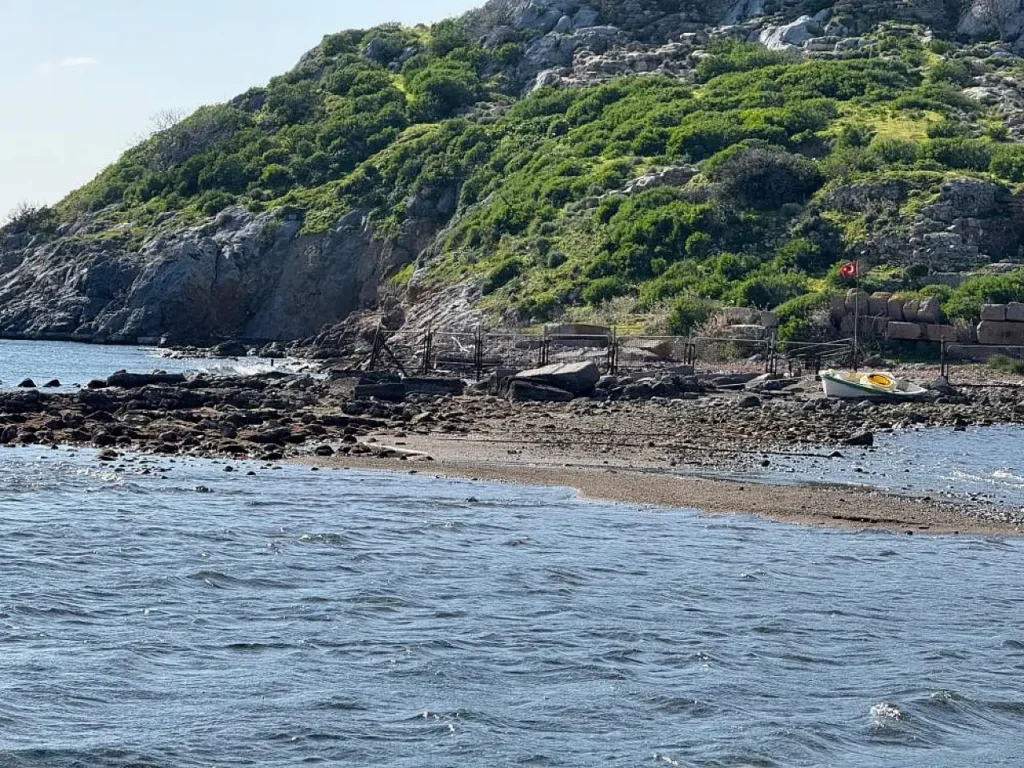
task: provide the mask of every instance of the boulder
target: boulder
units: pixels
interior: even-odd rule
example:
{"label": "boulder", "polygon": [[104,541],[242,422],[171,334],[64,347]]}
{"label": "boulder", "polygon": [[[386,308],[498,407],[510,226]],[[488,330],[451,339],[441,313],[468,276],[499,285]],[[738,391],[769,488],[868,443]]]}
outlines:
{"label": "boulder", "polygon": [[926,323],[935,324],[939,323],[941,316],[941,308],[938,299],[934,298],[922,299],[919,305],[917,316],[917,320],[922,323]]}
{"label": "boulder", "polygon": [[755,325],[759,324],[760,318],[760,313],[756,310],[743,307],[729,307],[721,310],[718,316],[726,325],[734,326],[739,325]]}
{"label": "boulder", "polygon": [[845,441],[845,444],[849,446],[860,447],[872,447],[874,444],[874,437],[873,433],[869,431],[865,431],[852,436]]}
{"label": "boulder", "polygon": [[987,321],[1000,323],[1007,321],[1007,305],[1001,304],[984,304],[981,309],[981,313],[980,317],[982,321]]}
{"label": "boulder", "polygon": [[461,396],[465,393],[466,385],[464,380],[456,378],[424,377],[410,377],[402,381],[406,395],[413,394],[419,394],[441,396]]}
{"label": "boulder", "polygon": [[[108,377],[105,383],[106,387],[113,387],[125,389],[133,389],[156,385],[175,385],[182,384],[186,381],[186,377],[180,373],[153,372],[144,374],[130,373],[122,370]],[[93,388],[91,381],[89,387]]]}
{"label": "boulder", "polygon": [[212,352],[215,357],[223,358],[246,357],[248,353],[247,347],[240,342],[234,341],[228,341],[220,344],[215,347]]}
{"label": "boulder", "polygon": [[25,379],[19,383],[18,387],[25,389],[32,389],[36,388],[36,385],[32,379]]}
{"label": "boulder", "polygon": [[856,289],[850,289],[847,294],[845,302],[845,306],[848,313],[853,314],[857,312],[859,307],[859,312],[863,315],[869,314],[870,308],[870,295],[863,291]]}
{"label": "boulder", "polygon": [[519,402],[571,402],[574,398],[573,394],[567,391],[531,380],[524,380],[514,379],[509,386],[508,400]]}
{"label": "boulder", "polygon": [[915,322],[918,318],[918,313],[921,301],[917,299],[909,299],[904,302],[903,311],[905,322]]}
{"label": "boulder", "polygon": [[760,42],[768,48],[774,50],[785,50],[800,47],[809,40],[822,34],[823,30],[819,22],[812,17],[805,15],[790,23],[784,25],[767,27],[760,33]]}
{"label": "boulder", "polygon": [[58,379],[54,379],[44,384],[44,388],[59,388],[63,385],[61,383]]}
{"label": "boulder", "polygon": [[902,322],[905,318],[903,312],[904,298],[894,296],[889,299],[887,303],[888,307],[888,318],[892,321]]}
{"label": "boulder", "polygon": [[1012,302],[1006,305],[1006,320],[1012,322],[1024,322],[1024,303],[1016,302]]}
{"label": "boulder", "polygon": [[365,400],[374,399],[392,402],[403,402],[406,395],[405,385],[401,382],[361,382],[353,389],[353,397],[357,400]]}
{"label": "boulder", "polygon": [[892,294],[887,292],[876,292],[869,297],[869,306],[868,311],[871,316],[889,317],[889,302],[892,298]]}
{"label": "boulder", "polygon": [[916,323],[904,322],[889,322],[887,326],[887,336],[890,340],[911,341],[916,341],[921,339],[923,335],[922,326]]}
{"label": "boulder", "polygon": [[988,345],[1019,346],[1024,345],[1024,323],[1003,322],[984,320],[977,327],[978,340],[980,344]]}
{"label": "boulder", "polygon": [[514,380],[541,384],[551,386],[579,396],[589,395],[594,389],[600,378],[600,372],[595,363],[590,362],[555,365],[521,372],[516,376]]}

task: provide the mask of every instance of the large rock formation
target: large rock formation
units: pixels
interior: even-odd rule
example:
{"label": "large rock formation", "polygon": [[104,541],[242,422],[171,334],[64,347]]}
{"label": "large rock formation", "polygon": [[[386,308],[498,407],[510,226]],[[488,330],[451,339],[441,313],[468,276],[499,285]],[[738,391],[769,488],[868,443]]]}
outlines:
{"label": "large rock formation", "polygon": [[165,338],[176,343],[224,338],[287,340],[310,336],[328,322],[376,303],[382,277],[415,257],[436,232],[432,226],[410,226],[401,237],[386,243],[376,237],[364,211],[353,211],[339,220],[329,235],[301,235],[302,214],[255,214],[236,206],[197,226],[176,228],[172,219],[147,235],[137,249],[119,239],[89,239],[89,217],[64,228],[61,235],[49,237],[28,232],[8,233],[0,242],[0,333],[4,336],[120,342]]}

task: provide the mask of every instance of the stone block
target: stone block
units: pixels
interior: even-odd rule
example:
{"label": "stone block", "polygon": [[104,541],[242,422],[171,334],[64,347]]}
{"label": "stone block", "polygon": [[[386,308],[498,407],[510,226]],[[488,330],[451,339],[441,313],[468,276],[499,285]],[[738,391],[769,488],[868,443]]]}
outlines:
{"label": "stone block", "polygon": [[893,294],[886,292],[876,292],[869,297],[869,314],[873,316],[883,316],[888,317],[888,304]]}
{"label": "stone block", "polygon": [[924,337],[927,341],[938,342],[944,341],[948,342],[960,341],[961,329],[951,325],[929,324],[923,325]]}
{"label": "stone block", "polygon": [[923,335],[922,326],[916,323],[904,322],[888,322],[887,335],[890,340],[911,341],[916,341],[921,339]]}
{"label": "stone block", "polygon": [[847,294],[846,299],[846,308],[847,312],[852,314],[856,312],[859,304],[859,311],[863,314],[868,314],[870,306],[870,295],[863,291],[856,289],[850,289]]}
{"label": "stone block", "polygon": [[909,322],[916,322],[918,318],[918,312],[920,305],[920,301],[917,299],[910,299],[904,301],[903,309],[904,321]]}
{"label": "stone block", "polygon": [[1003,322],[984,320],[977,327],[978,340],[980,344],[991,345],[1016,346],[1024,346],[1024,323]]}
{"label": "stone block", "polygon": [[755,324],[749,325],[733,325],[726,330],[731,338],[747,341],[759,341],[764,340],[767,336],[766,330],[763,326]]}
{"label": "stone block", "polygon": [[724,321],[726,325],[734,326],[741,325],[755,325],[759,324],[760,318],[760,313],[756,310],[740,307],[731,307],[720,310],[719,317]]}
{"label": "stone block", "polygon": [[1007,306],[1003,304],[984,304],[981,309],[981,321],[1004,322],[1007,320]]}
{"label": "stone block", "polygon": [[902,297],[896,297],[894,296],[888,300],[888,317],[890,321],[903,322],[904,318],[903,310],[904,300]]}
{"label": "stone block", "polygon": [[557,388],[571,393],[575,395],[587,395],[592,392],[600,378],[600,373],[596,365],[591,362],[556,365],[552,365],[519,373],[516,377],[516,381],[526,381]]}
{"label": "stone block", "polygon": [[508,400],[520,402],[568,402],[574,399],[573,394],[561,389],[532,381],[520,380],[516,379],[511,382],[508,395]]}
{"label": "stone block", "polygon": [[550,325],[546,326],[546,333],[548,337],[573,336],[600,337],[609,337],[611,333],[611,329],[605,326],[575,323],[570,324]]}
{"label": "stone block", "polygon": [[1006,320],[1012,322],[1024,322],[1024,303],[1016,302],[1007,303],[1006,314]]}
{"label": "stone block", "polygon": [[917,320],[922,323],[933,324],[939,324],[941,313],[941,308],[938,299],[934,298],[930,298],[921,300],[917,315]]}

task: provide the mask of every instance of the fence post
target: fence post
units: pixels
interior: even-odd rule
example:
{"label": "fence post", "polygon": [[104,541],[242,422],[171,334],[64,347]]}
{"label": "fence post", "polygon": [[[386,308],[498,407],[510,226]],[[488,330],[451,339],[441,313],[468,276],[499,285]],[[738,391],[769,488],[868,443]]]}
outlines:
{"label": "fence post", "polygon": [[476,378],[477,381],[482,380],[483,360],[483,349],[484,339],[482,326],[478,326],[476,330],[474,341],[474,363]]}
{"label": "fence post", "polygon": [[368,369],[371,372],[375,370],[377,365],[381,348],[381,337],[383,325],[382,322],[379,322],[375,332],[371,354]]}
{"label": "fence post", "polygon": [[548,365],[549,353],[549,341],[547,333],[547,328],[545,325],[542,338],[540,354],[540,363],[539,367],[544,367]]}
{"label": "fence post", "polygon": [[609,375],[617,375],[618,365],[618,345],[617,326],[613,326],[611,330],[609,352]]}
{"label": "fence post", "polygon": [[425,376],[429,374],[432,368],[432,354],[433,338],[432,325],[428,322],[424,340],[424,347],[422,366],[422,372]]}

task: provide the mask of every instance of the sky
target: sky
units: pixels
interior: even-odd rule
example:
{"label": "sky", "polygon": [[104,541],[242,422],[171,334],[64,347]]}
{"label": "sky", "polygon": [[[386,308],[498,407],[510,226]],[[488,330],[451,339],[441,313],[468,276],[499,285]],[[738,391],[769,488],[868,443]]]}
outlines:
{"label": "sky", "polygon": [[0,222],[17,203],[52,204],[96,175],[135,142],[152,131],[154,117],[165,110],[188,111],[205,104],[225,101],[292,68],[304,53],[317,45],[324,35],[351,28],[367,28],[387,21],[430,22],[459,14],[481,3],[477,0],[0,0]]}

